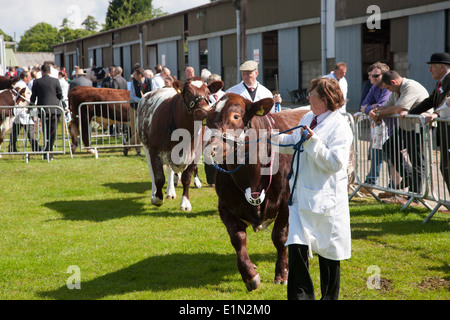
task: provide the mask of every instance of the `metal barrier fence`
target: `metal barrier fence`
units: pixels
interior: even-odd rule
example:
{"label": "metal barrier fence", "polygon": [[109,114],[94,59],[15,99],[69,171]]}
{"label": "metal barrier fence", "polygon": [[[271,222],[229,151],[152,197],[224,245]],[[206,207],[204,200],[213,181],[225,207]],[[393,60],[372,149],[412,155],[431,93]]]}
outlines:
{"label": "metal barrier fence", "polygon": [[125,148],[138,148],[142,147],[137,130],[137,110],[131,107],[136,104],[131,101],[109,101],[107,102],[89,102],[81,103],[78,107],[78,124],[80,132],[79,138],[80,140],[80,150],[92,150],[98,159],[98,149]]}
{"label": "metal barrier fence", "polygon": [[30,155],[42,155],[45,160],[50,161],[54,154],[65,154],[66,142],[69,142],[69,150],[70,148],[70,141],[66,141],[66,134],[69,130],[65,121],[60,121],[64,114],[63,107],[54,105],[56,106],[0,106],[0,120],[2,120],[2,127],[3,141],[0,145],[0,155],[23,155],[28,163]]}
{"label": "metal barrier fence", "polygon": [[[443,205],[450,209],[450,199],[448,186],[444,182],[443,176],[450,176],[450,169],[446,167],[443,175],[440,171],[441,155],[447,160],[449,151],[448,140],[441,137],[447,137],[449,122],[443,118],[437,121],[440,134],[440,148],[436,148],[436,128],[425,124],[424,118],[418,115],[411,115],[401,118],[397,115],[383,118],[383,122],[377,123],[371,122],[365,114],[359,113],[354,115],[355,119],[354,145],[356,157],[355,166],[357,187],[349,197],[349,200],[363,188],[380,202],[380,194],[376,194],[373,189],[382,191],[386,194],[392,194],[396,196],[402,196],[408,199],[401,209],[403,210],[413,202],[420,202],[432,211],[424,222],[428,222],[437,210]],[[436,206],[432,208],[425,200],[436,202]]]}

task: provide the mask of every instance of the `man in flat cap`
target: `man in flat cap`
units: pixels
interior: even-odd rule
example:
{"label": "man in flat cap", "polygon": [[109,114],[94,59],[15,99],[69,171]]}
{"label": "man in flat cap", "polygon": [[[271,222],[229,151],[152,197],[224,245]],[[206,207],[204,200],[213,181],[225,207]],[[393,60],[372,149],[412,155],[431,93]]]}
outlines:
{"label": "man in flat cap", "polygon": [[[248,60],[241,65],[240,68],[242,80],[240,83],[228,89],[227,93],[233,93],[238,94],[247,99],[253,101],[257,101],[266,98],[273,98],[275,102],[281,104],[282,100],[279,94],[273,95],[272,92],[262,85],[257,81],[258,71],[258,63],[252,60]],[[275,113],[275,104],[270,112]]]}
{"label": "man in flat cap", "polygon": [[[438,81],[434,90],[428,97],[415,107],[410,110],[408,114],[419,114],[433,107],[434,111],[432,114],[425,117],[425,122],[429,123],[433,121],[438,117],[445,118],[450,118],[450,105],[447,107],[446,96],[450,94],[450,54],[444,52],[432,54],[429,63],[429,71],[431,74],[433,79]],[[437,137],[441,150],[441,165],[440,167],[443,177],[450,191],[450,156],[449,152],[450,132],[450,128],[446,122],[438,122],[438,128]]]}

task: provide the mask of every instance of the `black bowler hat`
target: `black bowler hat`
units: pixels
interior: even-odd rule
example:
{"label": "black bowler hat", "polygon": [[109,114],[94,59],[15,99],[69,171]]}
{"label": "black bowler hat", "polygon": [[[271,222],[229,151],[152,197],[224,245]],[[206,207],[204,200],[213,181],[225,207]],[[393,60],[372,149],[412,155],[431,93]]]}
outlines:
{"label": "black bowler hat", "polygon": [[443,52],[439,53],[436,53],[432,54],[432,55],[429,62],[426,63],[428,64],[445,64],[450,65],[450,54]]}

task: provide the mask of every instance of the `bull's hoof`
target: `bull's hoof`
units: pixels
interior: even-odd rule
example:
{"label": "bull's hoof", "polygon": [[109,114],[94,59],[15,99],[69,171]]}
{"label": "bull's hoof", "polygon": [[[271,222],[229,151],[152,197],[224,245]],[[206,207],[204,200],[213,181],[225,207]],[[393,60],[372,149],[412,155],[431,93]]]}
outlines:
{"label": "bull's hoof", "polygon": [[196,176],[194,178],[194,186],[198,189],[200,189],[202,186],[200,179]]}
{"label": "bull's hoof", "polygon": [[171,195],[167,194],[166,197],[166,199],[176,199],[176,195]]}
{"label": "bull's hoof", "polygon": [[254,290],[258,288],[260,284],[260,277],[258,273],[254,278],[245,284],[248,291],[250,291]]}
{"label": "bull's hoof", "polygon": [[159,206],[161,206],[163,204],[164,200],[165,199],[161,199],[157,197],[152,197],[152,200],[151,201],[152,205]]}
{"label": "bull's hoof", "polygon": [[95,155],[95,150],[93,149],[87,149],[87,152],[90,154]]}
{"label": "bull's hoof", "polygon": [[277,280],[275,279],[273,283],[277,285],[287,285],[287,280]]}
{"label": "bull's hoof", "polygon": [[190,212],[192,210],[192,206],[189,200],[186,196],[182,196],[181,204],[180,205],[180,209],[183,211]]}

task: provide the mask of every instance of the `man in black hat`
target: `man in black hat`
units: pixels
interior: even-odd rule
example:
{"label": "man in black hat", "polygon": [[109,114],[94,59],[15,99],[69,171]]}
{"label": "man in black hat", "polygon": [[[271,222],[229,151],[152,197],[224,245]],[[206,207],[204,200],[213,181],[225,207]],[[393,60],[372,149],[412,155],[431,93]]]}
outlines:
{"label": "man in black hat", "polygon": [[[425,122],[429,123],[433,121],[438,117],[448,118],[446,115],[441,113],[442,109],[440,108],[445,101],[446,96],[450,94],[450,54],[446,53],[433,53],[428,63],[429,65],[429,71],[432,75],[433,79],[438,81],[434,90],[428,97],[415,107],[410,110],[408,114],[419,114],[433,107],[434,112],[425,118]],[[440,168],[445,182],[450,191],[450,156],[449,152],[450,132],[450,127],[444,122],[438,122],[438,130],[437,137],[441,150],[441,164]]]}

